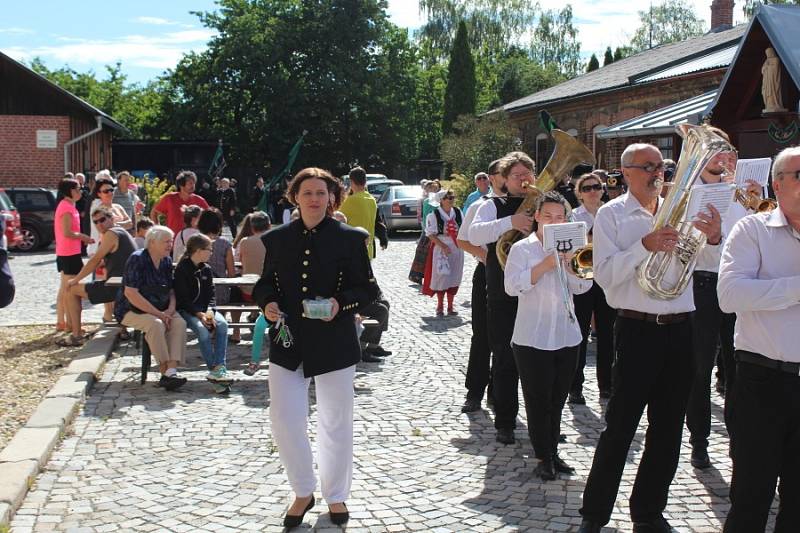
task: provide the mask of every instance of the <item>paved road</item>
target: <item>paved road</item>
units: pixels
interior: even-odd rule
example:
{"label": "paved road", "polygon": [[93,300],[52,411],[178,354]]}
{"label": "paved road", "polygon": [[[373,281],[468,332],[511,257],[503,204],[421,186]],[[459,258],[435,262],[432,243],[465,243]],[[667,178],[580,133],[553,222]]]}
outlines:
{"label": "paved road", "polygon": [[[598,402],[593,365],[588,369],[587,406],[567,407],[563,427],[568,439],[561,451],[579,471],[574,476],[543,484],[531,474],[535,464],[523,416],[513,447],[496,444],[489,410],[470,416],[459,413],[470,333],[469,283],[467,279],[457,299],[459,317],[435,319],[433,300],[420,296],[405,278],[413,250],[413,241],[396,242],[375,261],[375,272],[392,305],[391,328],[383,344],[395,353],[383,364],[360,364],[356,379],[355,478],[349,506],[353,516],[347,531],[574,531],[578,526],[582,492],[602,423],[604,405]],[[205,380],[195,344],[190,352],[189,384],[179,393],[168,394],[150,384],[138,385],[138,360],[131,346],[123,346],[114,356],[70,432],[39,476],[12,524],[13,531],[278,531],[290,491],[270,435],[266,370],[241,380],[228,398],[214,396]],[[688,442],[684,447],[666,513],[680,531],[719,532],[726,512],[730,465],[719,399],[715,393],[710,453],[715,467],[702,473],[690,468]],[[609,531],[630,531],[627,504],[644,433],[641,427],[629,458]],[[333,527],[321,502],[306,517],[306,528],[325,530]],[[239,375],[249,347],[245,343],[232,349],[229,364]]]}

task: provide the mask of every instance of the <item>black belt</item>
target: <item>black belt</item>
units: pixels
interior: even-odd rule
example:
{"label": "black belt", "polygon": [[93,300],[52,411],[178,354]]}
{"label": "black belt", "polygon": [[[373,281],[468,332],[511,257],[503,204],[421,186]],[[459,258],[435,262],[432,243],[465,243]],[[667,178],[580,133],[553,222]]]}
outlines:
{"label": "black belt", "polygon": [[617,315],[621,317],[655,323],[658,325],[664,325],[680,323],[686,321],[689,317],[691,313],[663,314],[651,314],[632,310],[622,309],[617,310]]}
{"label": "black belt", "polygon": [[800,376],[800,363],[789,362],[772,359],[756,353],[742,350],[735,350],[735,359],[741,362],[745,362],[791,374],[798,376]]}
{"label": "black belt", "polygon": [[693,274],[695,278],[717,281],[718,279],[718,273],[706,271],[699,271],[695,270]]}

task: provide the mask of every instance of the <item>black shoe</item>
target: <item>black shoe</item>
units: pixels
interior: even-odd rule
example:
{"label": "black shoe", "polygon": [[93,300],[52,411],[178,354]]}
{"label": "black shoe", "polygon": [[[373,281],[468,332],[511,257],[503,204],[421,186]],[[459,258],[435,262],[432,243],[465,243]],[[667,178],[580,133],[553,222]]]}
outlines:
{"label": "black shoe", "polygon": [[586,403],[585,397],[583,396],[582,392],[569,392],[568,403],[574,404],[585,405]]}
{"label": "black shoe", "polygon": [[315,499],[312,493],[311,499],[304,510],[301,515],[291,515],[287,514],[284,516],[283,525],[286,528],[292,528],[300,526],[306,513],[315,506]]}
{"label": "black shoe", "polygon": [[717,379],[715,387],[717,393],[722,396],[724,397],[725,395],[725,384],[722,380]]}
{"label": "black shoe", "polygon": [[566,435],[564,434],[560,434],[558,440],[559,443],[566,443],[567,441]]}
{"label": "black shoe", "polygon": [[609,399],[611,396],[611,391],[609,390],[600,390],[599,395],[600,398],[603,399]]}
{"label": "black shoe", "polygon": [[496,434],[496,441],[508,445],[515,443],[514,430],[512,429],[497,429]]}
{"label": "black shoe", "polygon": [[371,363],[379,363],[384,361],[380,358],[375,356],[368,352],[364,351],[362,354],[361,360],[362,362]]}
{"label": "black shoe", "polygon": [[494,402],[493,395],[489,392],[488,394],[487,392],[486,404],[488,408],[493,408],[494,406]]}
{"label": "black shoe", "polygon": [[472,399],[467,398],[461,408],[461,413],[468,413],[475,412],[481,410],[481,404],[480,400]]}
{"label": "black shoe", "polygon": [[697,445],[692,447],[691,461],[691,465],[695,468],[703,470],[710,468],[711,464],[709,456],[707,452],[707,447],[705,446]]}
{"label": "black shoe", "polygon": [[564,460],[560,458],[557,453],[553,458],[553,464],[556,472],[567,474],[575,474],[575,469],[567,464]]}
{"label": "black shoe", "polygon": [[[345,510],[344,512],[334,512],[330,511],[330,506],[329,511],[330,518],[332,523],[336,525],[342,525],[346,524],[349,520],[349,511]],[[342,503],[345,507],[346,509],[346,504]]]}
{"label": "black shoe", "polygon": [[598,523],[588,519],[583,519],[579,528],[578,533],[601,533],[602,526]]}
{"label": "black shoe", "polygon": [[392,355],[393,351],[386,350],[380,346],[372,347],[366,349],[369,353],[377,357],[386,357]]}
{"label": "black shoe", "polygon": [[667,520],[662,517],[650,521],[642,522],[633,522],[633,533],[677,533],[677,530],[671,527]]}
{"label": "black shoe", "polygon": [[169,391],[174,391],[178,389],[184,385],[188,380],[184,377],[170,376],[162,375],[159,381],[159,386],[164,388]]}
{"label": "black shoe", "polygon": [[555,480],[556,476],[555,472],[554,465],[552,458],[546,458],[542,459],[534,470],[534,474],[536,474],[540,479],[544,481],[548,481]]}

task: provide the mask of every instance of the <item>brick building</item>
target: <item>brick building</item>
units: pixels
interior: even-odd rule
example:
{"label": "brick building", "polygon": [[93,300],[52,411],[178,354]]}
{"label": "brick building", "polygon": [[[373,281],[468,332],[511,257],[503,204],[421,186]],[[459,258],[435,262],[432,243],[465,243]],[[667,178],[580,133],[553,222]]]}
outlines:
{"label": "brick building", "polygon": [[0,186],[54,186],[66,171],[92,173],[112,166],[111,140],[114,133],[126,131],[123,126],[98,109],[56,85],[10,57],[0,53],[0,153]]}
{"label": "brick building", "polygon": [[539,168],[543,167],[553,151],[553,142],[541,122],[538,114],[543,110],[548,111],[560,128],[577,137],[594,152],[598,167],[611,168],[619,166],[619,157],[626,146],[635,142],[646,142],[658,145],[664,156],[672,158],[678,156],[679,140],[670,127],[659,131],[638,130],[634,133],[624,132],[609,137],[598,134],[611,126],[708,93],[718,88],[735,54],[747,25],[732,26],[733,1],[729,0],[714,0],[712,7],[713,30],[702,36],[650,49],[505,105],[503,109],[520,131],[524,148],[536,161]]}

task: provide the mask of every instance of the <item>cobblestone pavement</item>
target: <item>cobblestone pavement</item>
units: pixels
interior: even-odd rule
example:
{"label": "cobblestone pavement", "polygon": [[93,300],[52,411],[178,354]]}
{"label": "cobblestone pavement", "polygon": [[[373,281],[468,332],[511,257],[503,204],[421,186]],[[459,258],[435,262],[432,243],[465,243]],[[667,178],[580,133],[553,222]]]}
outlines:
{"label": "cobblestone pavement", "polygon": [[[543,484],[532,475],[535,461],[523,418],[513,447],[496,444],[489,410],[470,416],[459,413],[470,334],[469,279],[457,297],[459,317],[434,318],[434,301],[420,296],[406,278],[415,243],[397,240],[375,261],[375,272],[392,306],[391,326],[383,345],[395,353],[383,364],[360,364],[356,375],[355,476],[349,507],[352,517],[347,530],[358,531],[576,531],[582,492],[602,423],[604,405],[598,402],[593,365],[588,369],[587,406],[567,406],[562,428],[568,439],[561,451],[579,471],[572,477]],[[180,393],[167,393],[154,386],[154,372],[145,386],[138,385],[138,359],[132,346],[123,346],[110,362],[72,428],[34,484],[12,524],[13,531],[278,531],[291,494],[270,435],[265,369],[249,379],[241,373],[250,344],[233,346],[228,363],[240,379],[229,397],[215,396],[206,382],[194,340],[186,374],[191,380]],[[667,516],[680,531],[719,531],[726,512],[730,466],[719,398],[715,393],[710,454],[715,467],[705,472],[694,471],[689,464],[689,448],[686,442],[667,508]],[[609,531],[630,531],[627,504],[644,433],[640,431],[633,445]],[[306,517],[305,528],[334,529],[322,501]],[[464,272],[471,272],[474,263],[468,261]]]}
{"label": "cobblestone pavement", "polygon": [[[56,320],[55,304],[59,281],[59,274],[56,268],[56,257],[51,245],[50,249],[32,253],[17,253],[12,251],[10,265],[15,280],[16,288],[15,300],[9,307],[0,310],[0,326],[34,324],[55,324]],[[85,302],[82,320],[87,323],[92,322],[97,323],[101,322],[104,308],[100,305],[93,306]]]}

